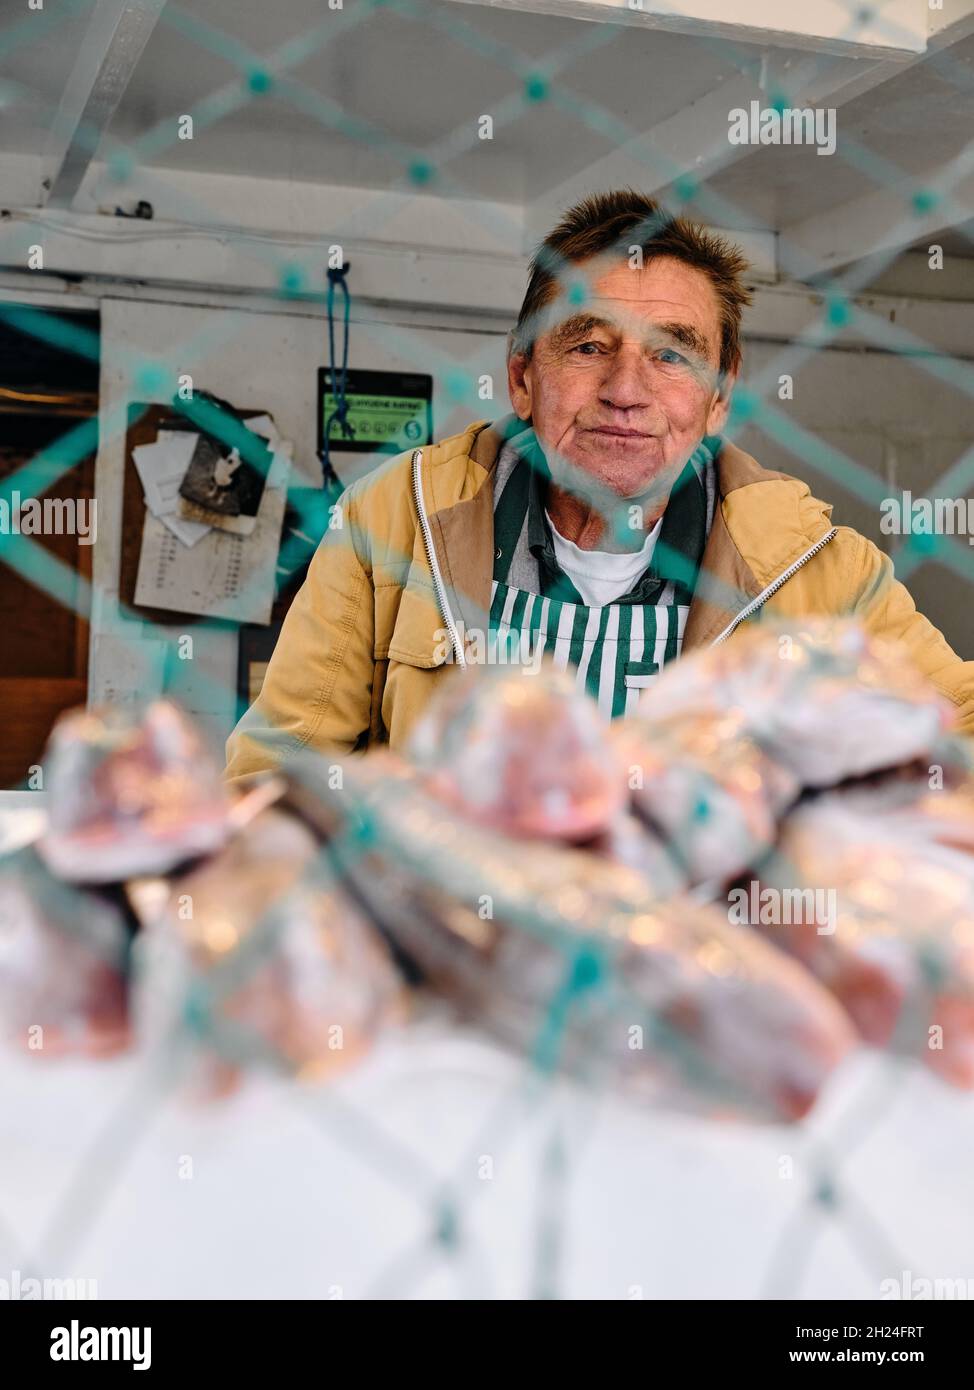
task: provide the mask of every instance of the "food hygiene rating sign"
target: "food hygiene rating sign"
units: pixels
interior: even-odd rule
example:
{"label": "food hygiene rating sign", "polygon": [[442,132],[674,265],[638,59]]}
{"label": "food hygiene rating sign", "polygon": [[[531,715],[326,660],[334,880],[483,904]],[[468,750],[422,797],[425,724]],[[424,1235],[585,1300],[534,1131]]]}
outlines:
{"label": "food hygiene rating sign", "polygon": [[[346,417],[354,432],[351,438],[345,437],[337,419],[332,420],[329,435],[329,448],[333,450],[400,453],[432,442],[432,376],[426,374],[349,370],[346,375],[345,396],[348,409]],[[332,374],[328,368],[318,370],[318,432],[319,454],[323,449],[325,428],[338,403],[332,388]]]}

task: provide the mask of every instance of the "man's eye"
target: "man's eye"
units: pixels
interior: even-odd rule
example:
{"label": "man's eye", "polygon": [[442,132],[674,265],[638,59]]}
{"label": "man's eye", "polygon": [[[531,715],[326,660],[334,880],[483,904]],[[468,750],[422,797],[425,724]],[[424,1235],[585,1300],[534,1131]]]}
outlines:
{"label": "man's eye", "polygon": [[593,349],[595,353],[601,351],[600,345],[590,340],[577,345],[570,349],[571,352],[581,353],[584,355],[593,355],[593,353],[584,351],[587,349]]}
{"label": "man's eye", "polygon": [[674,349],[662,349],[658,355],[660,360],[666,364],[675,365],[688,365],[688,359]]}

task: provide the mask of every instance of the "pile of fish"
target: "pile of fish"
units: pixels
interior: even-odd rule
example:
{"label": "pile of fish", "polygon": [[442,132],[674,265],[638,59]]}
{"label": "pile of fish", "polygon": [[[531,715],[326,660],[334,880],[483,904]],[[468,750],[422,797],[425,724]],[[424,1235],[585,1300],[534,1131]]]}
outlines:
{"label": "pile of fish", "polygon": [[381,750],[338,760],[309,753],[241,790],[226,788],[191,724],[172,703],[157,701],[140,714],[71,714],[56,727],[45,759],[51,812],[39,839],[0,859],[0,1030],[23,1046],[101,1054],[126,1046],[171,1047],[198,1095],[220,1095],[257,1064],[290,1076],[323,1076],[354,1060],[426,994],[447,1000],[460,1018],[531,1060],[646,1101],[716,1115],[788,1122],[803,1117],[846,1054],[863,1043],[923,1061],[949,1085],[974,1088],[974,774],[970,743],[952,731],[953,710],[907,666],[904,655],[848,622],[818,621],[788,635],[762,625],[666,668],[631,718],[608,726],[572,676],[547,667],[454,671],[418,722],[406,757]]}

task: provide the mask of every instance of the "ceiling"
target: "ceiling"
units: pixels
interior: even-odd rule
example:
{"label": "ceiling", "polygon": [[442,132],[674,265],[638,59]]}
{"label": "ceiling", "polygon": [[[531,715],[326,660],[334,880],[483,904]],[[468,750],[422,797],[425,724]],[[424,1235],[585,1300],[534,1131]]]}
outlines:
{"label": "ceiling", "polygon": [[[139,160],[158,169],[209,171],[378,189],[402,180],[410,159],[423,156],[435,165],[440,193],[530,205],[581,174],[597,189],[604,164],[628,134],[645,133],[746,70],[770,91],[799,72],[841,84],[866,70],[867,61],[622,25],[600,24],[442,0],[392,4],[369,11],[329,11],[321,0],[194,0],[193,6],[168,5],[146,45],[99,150],[141,142]],[[839,130],[848,147],[825,159],[812,148],[758,147],[712,175],[706,185],[726,209],[721,224],[776,229],[832,208],[907,175],[915,177],[961,151],[974,127],[974,36],[935,58],[905,65],[897,75],[839,108]],[[0,34],[0,93],[6,83],[7,106],[1,111],[0,152],[42,155],[49,127],[83,35],[85,18],[61,14],[45,26],[10,22]],[[241,72],[283,51],[292,54],[285,85],[259,96],[242,90]],[[708,115],[686,115],[703,147],[726,139],[726,107]],[[542,98],[521,109],[516,102],[533,74],[550,83]],[[194,139],[175,139],[175,117],[195,112]],[[957,254],[972,255],[969,223],[950,234]],[[486,113],[496,122],[492,141],[477,139],[477,120]]]}

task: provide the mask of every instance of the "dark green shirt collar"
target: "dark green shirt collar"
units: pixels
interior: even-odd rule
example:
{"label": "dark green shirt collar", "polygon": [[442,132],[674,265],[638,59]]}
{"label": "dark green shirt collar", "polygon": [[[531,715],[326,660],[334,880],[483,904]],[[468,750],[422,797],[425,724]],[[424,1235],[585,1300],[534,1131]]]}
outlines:
{"label": "dark green shirt collar", "polygon": [[[664,513],[662,526],[649,567],[628,592],[615,601],[628,604],[656,603],[668,581],[674,582],[677,602],[690,602],[707,539],[706,497],[702,471],[715,460],[722,442],[720,436],[708,436],[702,441],[674,485]],[[565,601],[581,602],[580,595],[558,564],[545,507],[547,485],[552,475],[532,429],[528,428],[510,440],[530,469],[528,485],[527,534],[528,546],[538,562],[542,594]]]}

